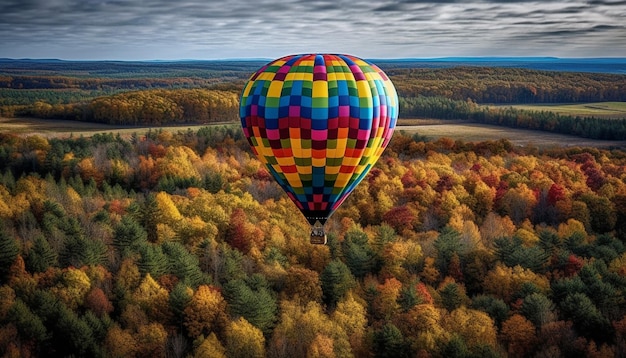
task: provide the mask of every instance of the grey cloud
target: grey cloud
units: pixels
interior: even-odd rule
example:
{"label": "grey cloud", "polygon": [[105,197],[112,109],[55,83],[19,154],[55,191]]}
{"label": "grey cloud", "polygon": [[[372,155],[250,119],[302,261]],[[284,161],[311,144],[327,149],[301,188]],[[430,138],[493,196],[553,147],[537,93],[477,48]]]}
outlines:
{"label": "grey cloud", "polygon": [[570,1],[480,0],[469,1],[443,0],[436,1],[408,0],[371,2],[366,0],[261,0],[257,1],[237,0],[206,1],[198,0],[146,0],[139,2],[127,0],[5,0],[0,3],[0,13],[7,14],[0,25],[0,57],[33,56],[47,50],[57,56],[111,57],[120,56],[145,58],[220,57],[270,57],[287,53],[329,50],[379,57],[390,54],[410,56],[425,52],[438,56],[534,51],[532,55],[559,55],[549,43],[558,43],[561,52],[566,44],[573,50],[583,49],[597,55],[606,41],[597,39],[602,36],[613,39],[612,46],[626,56],[626,42],[622,20],[626,13],[626,0],[574,0]]}

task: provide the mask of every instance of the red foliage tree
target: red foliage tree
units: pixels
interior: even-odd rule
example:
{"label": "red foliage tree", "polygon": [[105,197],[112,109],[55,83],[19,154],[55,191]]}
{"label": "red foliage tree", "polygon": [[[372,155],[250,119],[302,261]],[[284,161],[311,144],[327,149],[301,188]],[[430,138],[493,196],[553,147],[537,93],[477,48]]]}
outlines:
{"label": "red foliage tree", "polygon": [[85,306],[93,312],[100,317],[113,311],[114,307],[106,296],[102,289],[96,287],[91,289],[85,298]]}
{"label": "red foliage tree", "polygon": [[407,230],[411,230],[413,227],[416,219],[416,215],[414,213],[410,208],[405,205],[401,205],[393,208],[383,215],[383,220],[391,226],[397,233],[401,233]]}
{"label": "red foliage tree", "polygon": [[558,200],[559,201],[565,199],[565,189],[560,185],[556,183],[552,184],[548,192],[548,194],[547,199],[549,204],[554,206]]}

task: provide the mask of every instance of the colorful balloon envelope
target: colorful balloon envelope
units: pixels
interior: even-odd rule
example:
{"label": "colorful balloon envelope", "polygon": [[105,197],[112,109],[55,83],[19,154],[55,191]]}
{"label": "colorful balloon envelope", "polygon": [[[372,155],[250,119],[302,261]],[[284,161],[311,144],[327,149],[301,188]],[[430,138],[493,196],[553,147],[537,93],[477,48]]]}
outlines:
{"label": "colorful balloon envelope", "polygon": [[385,73],[372,63],[350,55],[328,54],[304,54],[288,56],[272,61],[253,74],[244,87],[240,102],[240,115],[243,131],[254,152],[306,218],[312,226],[311,243],[326,243],[324,225],[333,212],[341,205],[377,161],[391,139],[398,117],[398,99],[394,86]]}

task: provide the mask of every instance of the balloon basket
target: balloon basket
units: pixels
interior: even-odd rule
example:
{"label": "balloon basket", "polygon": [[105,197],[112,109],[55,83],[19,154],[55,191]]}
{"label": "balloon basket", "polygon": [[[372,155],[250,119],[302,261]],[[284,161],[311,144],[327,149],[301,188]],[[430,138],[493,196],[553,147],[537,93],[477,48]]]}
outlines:
{"label": "balloon basket", "polygon": [[327,242],[327,236],[325,232],[324,227],[318,220],[314,225],[311,226],[311,230],[310,241],[311,244],[320,245],[325,245]]}

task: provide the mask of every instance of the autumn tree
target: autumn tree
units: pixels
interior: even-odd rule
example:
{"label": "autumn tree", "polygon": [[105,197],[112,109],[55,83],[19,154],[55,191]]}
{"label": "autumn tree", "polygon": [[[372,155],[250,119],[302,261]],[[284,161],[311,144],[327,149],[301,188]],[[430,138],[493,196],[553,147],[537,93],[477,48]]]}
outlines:
{"label": "autumn tree", "polygon": [[248,322],[242,317],[237,318],[239,319],[230,322],[226,328],[225,337],[225,343],[226,353],[228,357],[242,357],[240,358],[255,357],[261,358],[265,357],[265,339],[261,330]]}
{"label": "autumn tree", "polygon": [[184,324],[190,336],[194,338],[203,335],[207,335],[214,331],[220,331],[224,325],[226,304],[222,295],[216,287],[201,285],[194,293],[191,300],[184,311]]}
{"label": "autumn tree", "polygon": [[144,357],[146,358],[158,356],[164,356],[166,352],[167,336],[167,332],[163,326],[159,323],[151,323],[139,326],[136,333],[134,335],[138,347],[137,352],[138,357]]}
{"label": "autumn tree", "polygon": [[376,288],[375,295],[371,303],[372,316],[383,321],[388,321],[399,312],[401,308],[398,300],[400,297],[402,287],[402,283],[395,278],[386,279],[382,284],[378,284]]}
{"label": "autumn tree", "polygon": [[509,356],[514,357],[524,357],[532,351],[533,345],[537,340],[535,332],[535,328],[532,323],[522,316],[518,314],[514,314],[502,324],[502,328],[500,333],[501,339],[505,345]]}
{"label": "autumn tree", "polygon": [[194,357],[199,358],[227,358],[226,350],[222,344],[219,340],[214,332],[212,332],[202,341],[195,351]]}
{"label": "autumn tree", "polygon": [[104,348],[107,353],[108,354],[114,357],[122,357],[135,355],[138,348],[137,343],[131,332],[128,330],[121,329],[118,325],[113,325],[107,332],[104,342]]}
{"label": "autumn tree", "polygon": [[285,279],[283,292],[289,296],[293,300],[300,301],[304,303],[309,301],[322,302],[322,291],[319,274],[315,271],[299,266],[290,266],[287,270],[287,274]]}
{"label": "autumn tree", "polygon": [[61,275],[57,285],[50,290],[54,293],[67,305],[68,308],[75,310],[84,303],[85,298],[91,287],[91,282],[88,276],[81,270],[70,267],[70,268],[64,270]]}
{"label": "autumn tree", "polygon": [[353,352],[357,355],[365,349],[364,342],[366,331],[367,320],[365,307],[355,299],[355,295],[349,292],[338,304],[336,308],[331,315],[331,319],[343,329],[348,337]]}
{"label": "autumn tree", "polygon": [[114,308],[112,304],[108,298],[102,290],[98,287],[93,287],[85,297],[85,306],[93,312],[98,316],[101,317],[105,314],[110,314]]}
{"label": "autumn tree", "polygon": [[580,196],[580,201],[584,202],[589,210],[591,227],[595,232],[602,233],[608,232],[613,230],[616,224],[616,213],[613,204],[609,198],[589,193],[587,193]]}
{"label": "autumn tree", "polygon": [[170,319],[171,313],[169,307],[169,293],[155,281],[148,272],[133,294],[132,298],[146,313],[150,319],[162,323],[166,323]]}
{"label": "autumn tree", "polygon": [[484,312],[467,308],[463,306],[450,312],[443,320],[443,327],[450,333],[459,335],[467,345],[470,351],[478,350],[480,346],[485,346],[496,347],[496,329],[493,320]]}
{"label": "autumn tree", "polygon": [[508,303],[514,298],[514,294],[519,291],[524,283],[532,283],[542,291],[540,292],[546,292],[549,286],[549,283],[546,277],[538,275],[531,271],[520,266],[516,266],[512,268],[500,265],[495,265],[497,266],[486,275],[484,282],[484,288],[486,293],[492,294]]}
{"label": "autumn tree", "polygon": [[330,320],[318,303],[311,301],[304,307],[300,306],[289,301],[283,301],[281,305],[281,315],[272,335],[267,352],[267,356],[278,357],[307,357],[312,350],[319,350],[319,345],[315,339],[320,335],[327,337],[331,340],[322,339],[330,344],[332,340],[332,345],[335,356],[352,356],[351,347],[346,332],[339,326]]}
{"label": "autumn tree", "polygon": [[233,247],[245,254],[248,253],[252,246],[260,247],[261,242],[263,238],[263,233],[256,228],[255,226],[248,222],[247,214],[240,208],[236,208],[231,214],[228,228],[225,235],[226,242],[227,242]]}

